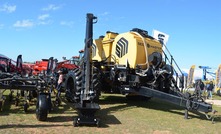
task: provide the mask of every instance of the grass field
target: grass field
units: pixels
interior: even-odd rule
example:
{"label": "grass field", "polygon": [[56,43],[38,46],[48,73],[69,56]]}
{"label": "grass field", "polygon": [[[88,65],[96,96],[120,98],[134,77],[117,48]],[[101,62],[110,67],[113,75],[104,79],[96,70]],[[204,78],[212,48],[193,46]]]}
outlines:
{"label": "grass field", "polygon": [[[67,134],[72,133],[85,134],[89,133],[90,134],[102,133],[107,134],[136,134],[190,134],[221,134],[221,116],[219,112],[215,120],[215,125],[202,114],[198,114],[190,113],[190,119],[184,119],[184,110],[178,106],[164,102],[153,98],[148,101],[129,101],[123,96],[119,95],[103,94],[100,102],[101,110],[97,112],[97,117],[101,119],[101,128],[85,126],[75,127],[73,125],[73,118],[77,116],[76,112],[73,108],[73,104],[68,103],[63,99],[62,105],[58,107],[54,107],[53,111],[48,115],[48,120],[44,122],[37,121],[35,114],[35,101],[33,100],[29,109],[28,114],[23,111],[22,103],[17,108],[13,103],[6,100],[6,102],[3,110],[0,114],[0,134],[15,134],[19,133],[26,134],[26,133],[31,134]],[[221,107],[217,106],[212,107],[218,111],[221,111]]]}

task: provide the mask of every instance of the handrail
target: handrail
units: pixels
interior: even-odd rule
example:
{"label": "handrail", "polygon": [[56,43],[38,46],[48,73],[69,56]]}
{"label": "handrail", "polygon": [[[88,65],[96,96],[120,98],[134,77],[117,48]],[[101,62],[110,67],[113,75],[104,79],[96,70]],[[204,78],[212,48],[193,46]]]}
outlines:
{"label": "handrail", "polygon": [[166,48],[165,49],[168,53],[170,57],[170,60],[169,58],[163,49],[163,53],[165,57],[165,62],[167,62],[167,60],[172,67],[174,62],[175,67],[177,68],[179,72],[182,76],[181,78],[177,76],[179,75],[178,74],[177,70],[175,70],[174,66],[173,69],[176,75],[176,81],[175,79],[177,85],[177,83],[178,79],[181,83],[182,84],[181,91],[183,91],[184,85],[184,75],[177,63],[168,49],[165,44],[162,45]]}

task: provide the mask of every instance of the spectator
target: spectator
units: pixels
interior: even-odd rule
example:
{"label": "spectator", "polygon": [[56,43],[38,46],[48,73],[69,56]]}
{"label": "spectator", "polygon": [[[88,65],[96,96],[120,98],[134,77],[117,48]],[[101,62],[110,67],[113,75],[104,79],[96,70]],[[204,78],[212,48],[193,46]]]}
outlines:
{"label": "spectator", "polygon": [[201,97],[204,89],[204,84],[201,79],[196,83],[195,89],[195,93],[200,97]]}
{"label": "spectator", "polygon": [[57,88],[56,88],[58,92],[57,95],[56,101],[58,101],[58,105],[61,101],[60,98],[61,90],[60,92],[61,88],[63,82],[64,76],[61,70],[58,71],[59,76],[57,84]]}
{"label": "spectator", "polygon": [[207,99],[212,99],[212,93],[214,86],[212,81],[210,81],[210,83],[208,85],[207,90],[208,92]]}

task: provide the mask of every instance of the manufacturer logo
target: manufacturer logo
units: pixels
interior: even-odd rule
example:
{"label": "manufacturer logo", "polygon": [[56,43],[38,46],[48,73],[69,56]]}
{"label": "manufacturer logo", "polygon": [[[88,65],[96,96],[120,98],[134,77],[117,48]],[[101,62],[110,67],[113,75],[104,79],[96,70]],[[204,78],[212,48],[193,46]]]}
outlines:
{"label": "manufacturer logo", "polygon": [[124,56],[124,55],[128,53],[128,41],[124,38],[122,37],[117,43],[116,48],[116,52],[115,52],[118,57],[120,58]]}
{"label": "manufacturer logo", "polygon": [[96,56],[96,46],[93,42],[92,47],[92,57]]}

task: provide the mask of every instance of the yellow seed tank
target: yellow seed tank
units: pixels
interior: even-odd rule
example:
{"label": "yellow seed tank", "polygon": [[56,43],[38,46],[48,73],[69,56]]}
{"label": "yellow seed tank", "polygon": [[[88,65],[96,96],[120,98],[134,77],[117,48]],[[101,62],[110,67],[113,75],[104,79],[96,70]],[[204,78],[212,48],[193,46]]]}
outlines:
{"label": "yellow seed tank", "polygon": [[145,36],[137,32],[132,31],[120,34],[109,32],[107,32],[105,36],[101,38],[94,40],[94,42],[92,50],[92,59],[95,60],[101,61],[102,60],[106,60],[106,62],[113,62],[116,64],[123,65],[127,65],[127,61],[129,63],[130,67],[131,68],[135,68],[139,64],[142,69],[146,69],[149,65],[148,61],[148,57],[154,52],[158,52],[158,53],[162,54],[162,46],[159,41],[156,40],[149,36]]}

